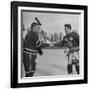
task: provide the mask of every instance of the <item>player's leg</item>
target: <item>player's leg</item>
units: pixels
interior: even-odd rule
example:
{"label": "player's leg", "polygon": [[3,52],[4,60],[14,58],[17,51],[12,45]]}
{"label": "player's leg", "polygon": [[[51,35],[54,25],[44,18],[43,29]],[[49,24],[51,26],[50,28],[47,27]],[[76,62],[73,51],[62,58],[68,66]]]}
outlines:
{"label": "player's leg", "polygon": [[72,74],[72,64],[68,64],[67,67],[68,74]]}
{"label": "player's leg", "polygon": [[36,67],[36,63],[35,62],[36,56],[31,54],[29,56],[29,62],[30,60],[29,65],[30,65],[30,69],[29,73],[27,73],[26,77],[32,77],[34,74]]}
{"label": "player's leg", "polygon": [[75,52],[73,56],[73,61],[72,62],[75,66],[75,68],[78,75],[80,73],[79,66],[79,53],[77,52]]}
{"label": "player's leg", "polygon": [[68,74],[72,74],[73,68],[71,58],[72,55],[70,54],[68,57],[68,63],[67,68]]}
{"label": "player's leg", "polygon": [[36,59],[36,55],[31,55],[31,72],[33,72],[34,73],[36,69],[36,61],[35,63]]}
{"label": "player's leg", "polygon": [[75,64],[75,68],[78,75],[79,73],[79,60],[78,59],[74,59],[72,62],[74,66]]}
{"label": "player's leg", "polygon": [[76,64],[75,66],[77,74],[80,74],[79,65],[80,64]]}
{"label": "player's leg", "polygon": [[25,72],[25,77],[31,76],[30,75],[30,61],[29,54],[24,53],[23,56],[23,60]]}

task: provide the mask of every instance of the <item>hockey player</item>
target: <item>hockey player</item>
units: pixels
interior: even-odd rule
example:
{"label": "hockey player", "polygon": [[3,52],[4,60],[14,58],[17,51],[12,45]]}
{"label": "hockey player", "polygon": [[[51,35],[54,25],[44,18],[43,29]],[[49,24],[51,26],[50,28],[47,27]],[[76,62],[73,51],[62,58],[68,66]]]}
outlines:
{"label": "hockey player", "polygon": [[23,51],[23,61],[26,75],[24,76],[27,77],[32,77],[36,69],[36,62],[37,54],[38,52],[41,56],[43,53],[40,46],[41,44],[41,42],[39,40],[39,32],[41,24],[38,20],[37,18],[34,19],[38,22],[33,22],[31,25],[31,29],[26,36],[24,41],[24,45],[23,48],[24,46]]}
{"label": "hockey player", "polygon": [[65,52],[66,52],[68,57],[68,61],[67,68],[68,74],[72,74],[73,70],[73,65],[75,65],[75,68],[78,75],[79,73],[79,35],[76,31],[72,31],[71,26],[70,24],[65,24],[64,27],[65,27],[65,31],[66,35],[64,37],[63,42],[64,40],[65,50],[66,48]]}

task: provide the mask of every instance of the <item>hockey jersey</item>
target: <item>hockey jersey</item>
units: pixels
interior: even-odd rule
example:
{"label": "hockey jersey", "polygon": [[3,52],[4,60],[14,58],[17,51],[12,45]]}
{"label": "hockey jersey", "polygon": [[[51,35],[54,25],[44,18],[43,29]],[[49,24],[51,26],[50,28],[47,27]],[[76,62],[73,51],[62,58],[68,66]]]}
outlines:
{"label": "hockey jersey", "polygon": [[77,32],[73,31],[71,33],[64,36],[63,40],[64,42],[64,46],[65,44],[68,48],[75,47],[79,47],[79,34]]}
{"label": "hockey jersey", "polygon": [[29,31],[30,32],[26,35],[23,46],[25,48],[23,48],[25,53],[31,53],[36,54],[38,51],[38,47],[40,51],[41,48],[40,47],[41,42],[40,44],[39,38],[39,34],[38,36],[37,32]]}

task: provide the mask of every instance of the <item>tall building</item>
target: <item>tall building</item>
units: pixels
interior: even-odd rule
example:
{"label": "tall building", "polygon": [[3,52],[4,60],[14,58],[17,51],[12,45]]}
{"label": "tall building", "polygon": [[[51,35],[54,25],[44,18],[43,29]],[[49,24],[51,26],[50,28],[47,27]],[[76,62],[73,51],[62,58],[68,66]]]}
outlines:
{"label": "tall building", "polygon": [[63,36],[64,36],[62,32],[60,32],[59,35],[59,41],[61,42],[63,40]]}
{"label": "tall building", "polygon": [[54,33],[54,41],[55,43],[58,39],[58,35],[55,31]]}

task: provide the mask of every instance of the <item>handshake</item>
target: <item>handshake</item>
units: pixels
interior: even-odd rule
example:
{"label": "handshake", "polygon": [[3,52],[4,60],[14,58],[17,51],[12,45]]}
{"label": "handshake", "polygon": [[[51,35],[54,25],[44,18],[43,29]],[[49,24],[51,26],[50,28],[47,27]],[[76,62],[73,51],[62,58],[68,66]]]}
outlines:
{"label": "handshake", "polygon": [[40,47],[37,47],[37,52],[38,50],[39,55],[43,55],[43,52]]}

